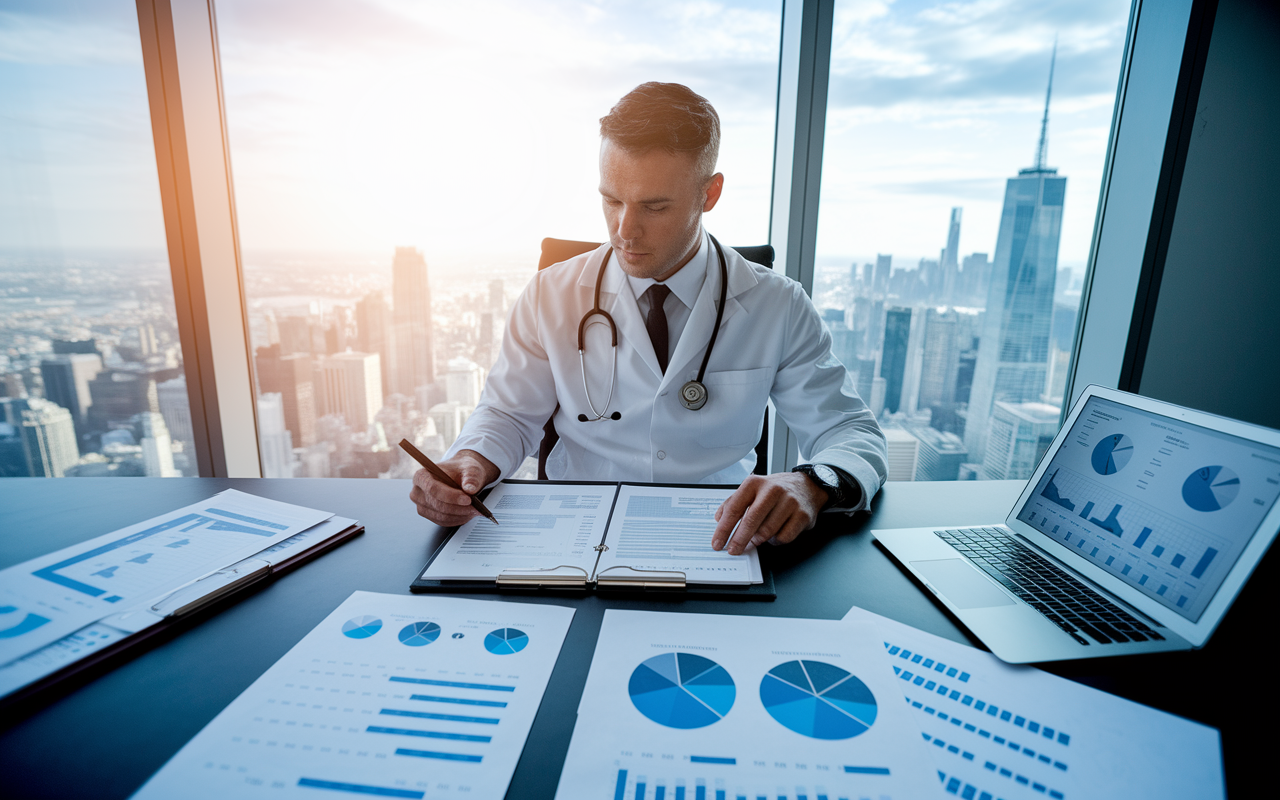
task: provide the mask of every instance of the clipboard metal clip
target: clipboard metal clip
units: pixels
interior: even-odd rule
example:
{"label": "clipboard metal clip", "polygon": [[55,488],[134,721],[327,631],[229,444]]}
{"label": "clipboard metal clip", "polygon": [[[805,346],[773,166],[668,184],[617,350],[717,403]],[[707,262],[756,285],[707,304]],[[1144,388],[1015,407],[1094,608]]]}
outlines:
{"label": "clipboard metal clip", "polygon": [[[596,583],[599,588],[622,589],[640,589],[683,590],[687,588],[687,574],[681,571],[670,571],[647,569],[618,565],[604,570],[598,573]],[[620,571],[612,576],[605,575],[616,570]]]}
{"label": "clipboard metal clip", "polygon": [[[500,588],[586,588],[589,580],[589,574],[581,567],[563,564],[554,567],[527,569],[504,569],[497,578],[496,585]],[[559,571],[562,570],[572,570],[567,574]]]}

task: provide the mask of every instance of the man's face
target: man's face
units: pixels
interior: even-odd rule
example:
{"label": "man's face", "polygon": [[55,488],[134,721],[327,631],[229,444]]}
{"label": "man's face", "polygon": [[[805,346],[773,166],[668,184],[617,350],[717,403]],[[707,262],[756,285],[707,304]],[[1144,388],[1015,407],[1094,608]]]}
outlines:
{"label": "man's face", "polygon": [[625,272],[634,277],[664,280],[676,272],[695,255],[701,233],[701,215],[716,206],[723,184],[723,176],[718,173],[706,181],[699,177],[694,156],[686,154],[670,154],[661,150],[642,152],[628,151],[605,138],[600,153],[600,193],[614,256]]}

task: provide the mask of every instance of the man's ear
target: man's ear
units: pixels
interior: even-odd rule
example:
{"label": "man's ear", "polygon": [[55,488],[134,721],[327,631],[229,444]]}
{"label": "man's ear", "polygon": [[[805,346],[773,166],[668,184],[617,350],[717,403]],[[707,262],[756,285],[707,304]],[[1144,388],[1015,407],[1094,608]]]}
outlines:
{"label": "man's ear", "polygon": [[704,213],[712,210],[719,201],[723,188],[724,178],[723,173],[716,173],[707,183],[705,189],[705,202],[702,210]]}

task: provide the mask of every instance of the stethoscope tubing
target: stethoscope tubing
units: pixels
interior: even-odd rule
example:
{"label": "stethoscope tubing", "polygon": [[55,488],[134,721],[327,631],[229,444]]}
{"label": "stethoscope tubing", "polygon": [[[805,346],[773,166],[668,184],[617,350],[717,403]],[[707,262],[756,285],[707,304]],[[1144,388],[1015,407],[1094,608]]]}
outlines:
{"label": "stethoscope tubing", "polygon": [[[599,269],[593,296],[593,308],[582,317],[578,329],[578,347],[584,392],[592,417],[581,413],[578,421],[591,422],[608,419],[617,420],[622,416],[616,411],[610,416],[607,412],[616,388],[618,328],[612,316],[600,306],[601,288],[606,269],[613,251],[612,246],[606,253]],[[610,327],[613,358],[612,371],[609,392],[603,411],[597,411],[591,399],[586,375],[585,358],[585,331],[592,318],[597,315],[601,315]],[[681,389],[681,403],[691,410],[697,410],[706,404],[707,392],[703,382],[711,353],[717,340],[727,298],[728,269],[722,246],[715,237],[708,235],[717,252],[721,276],[720,297],[716,312],[715,324],[695,380],[687,382]]]}

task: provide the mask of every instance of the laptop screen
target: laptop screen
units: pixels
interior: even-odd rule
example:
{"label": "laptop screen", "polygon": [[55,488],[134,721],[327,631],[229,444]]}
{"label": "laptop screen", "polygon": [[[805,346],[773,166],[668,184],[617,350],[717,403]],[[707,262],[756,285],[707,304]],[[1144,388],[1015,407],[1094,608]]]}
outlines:
{"label": "laptop screen", "polygon": [[1055,539],[1193,623],[1197,621],[1280,494],[1280,449],[1093,396],[1087,402],[1016,518]]}

